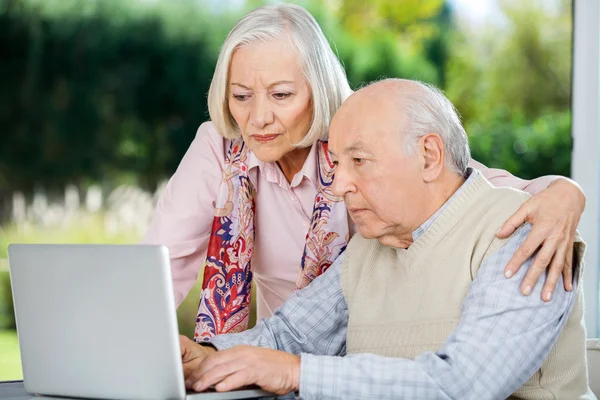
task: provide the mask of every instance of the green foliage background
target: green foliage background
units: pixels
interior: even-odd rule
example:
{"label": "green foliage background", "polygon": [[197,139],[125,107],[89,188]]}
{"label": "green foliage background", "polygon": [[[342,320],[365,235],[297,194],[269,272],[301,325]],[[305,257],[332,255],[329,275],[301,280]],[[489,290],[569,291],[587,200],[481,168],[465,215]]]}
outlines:
{"label": "green foliage background", "polygon": [[[160,1],[151,4],[114,0],[0,0],[0,44],[2,88],[0,92],[0,191],[5,193],[16,189],[29,191],[38,186],[62,188],[67,182],[83,185],[90,182],[130,180],[149,188],[174,171],[201,122],[207,119],[206,97],[219,47],[228,30],[247,9],[263,2],[251,1],[246,8],[211,8],[210,2]],[[474,157],[488,165],[504,167],[525,178],[550,173],[569,174],[570,34],[570,8],[563,0],[565,11],[551,16],[532,2],[502,1],[507,22],[500,28],[482,28],[474,33],[463,29],[453,16],[451,4],[440,0],[373,1],[346,0],[335,2],[297,1],[313,12],[342,60],[353,88],[382,77],[405,77],[433,83],[444,89],[462,114],[471,137]]]}

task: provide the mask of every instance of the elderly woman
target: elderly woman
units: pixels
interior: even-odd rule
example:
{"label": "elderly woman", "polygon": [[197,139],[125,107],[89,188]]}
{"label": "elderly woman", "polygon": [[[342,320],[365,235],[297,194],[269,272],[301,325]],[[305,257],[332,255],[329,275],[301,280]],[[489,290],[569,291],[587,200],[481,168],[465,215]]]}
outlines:
{"label": "elderly woman", "polygon": [[[210,120],[199,127],[196,137],[162,194],[144,242],[168,245],[177,305],[181,303],[195,282],[202,265],[206,263],[194,339],[200,341],[222,333],[238,332],[247,328],[252,280],[257,288],[257,317],[268,317],[297,289],[305,286],[325,270],[344,249],[353,229],[342,199],[333,196],[330,189],[334,173],[327,149],[328,126],[333,115],[351,92],[344,70],[312,16],[300,6],[279,4],[256,9],[239,21],[227,37],[220,53],[208,96]],[[584,207],[585,197],[578,186],[567,178],[545,177],[529,182],[472,162],[494,185],[511,186],[535,194],[506,224],[497,235],[507,237],[526,220],[533,224],[533,230],[505,271],[509,278],[532,253],[541,247],[534,264],[521,285],[526,295],[545,269],[550,267],[543,298],[549,300],[564,266],[565,288],[570,291],[572,248],[568,248]]]}

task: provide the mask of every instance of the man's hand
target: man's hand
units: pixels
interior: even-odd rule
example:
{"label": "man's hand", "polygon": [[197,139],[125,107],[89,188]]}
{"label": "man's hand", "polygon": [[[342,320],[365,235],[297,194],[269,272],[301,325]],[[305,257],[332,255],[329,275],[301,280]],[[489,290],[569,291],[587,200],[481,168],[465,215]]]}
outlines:
{"label": "man's hand", "polygon": [[180,335],[180,346],[185,380],[195,371],[196,371],[204,359],[210,354],[216,352],[215,349],[207,346],[202,346],[194,342],[185,336]]}
{"label": "man's hand", "polygon": [[560,178],[551,183],[548,188],[543,190],[523,204],[509,219],[497,233],[498,238],[507,238],[519,227],[526,222],[532,223],[532,230],[505,268],[505,274],[508,279],[515,274],[526,260],[539,250],[531,267],[525,277],[521,286],[522,294],[529,295],[541,275],[548,269],[545,285],[542,291],[542,299],[549,302],[562,272],[564,288],[568,291],[572,290],[572,273],[573,245],[578,224],[585,207],[586,198],[580,187],[574,182],[565,178]]}
{"label": "man's hand", "polygon": [[282,395],[299,390],[300,374],[300,356],[274,350],[250,346],[238,346],[210,354],[188,378],[186,374],[186,388],[199,392],[213,386],[218,391],[228,391],[250,385],[257,385],[266,391]]}

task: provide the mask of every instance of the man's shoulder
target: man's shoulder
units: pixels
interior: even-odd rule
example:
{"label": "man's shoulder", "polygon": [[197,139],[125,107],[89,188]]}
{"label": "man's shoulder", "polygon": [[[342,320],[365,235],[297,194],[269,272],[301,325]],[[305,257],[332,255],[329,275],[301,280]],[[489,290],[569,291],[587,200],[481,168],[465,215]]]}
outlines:
{"label": "man's shoulder", "polygon": [[521,205],[531,198],[531,195],[521,190],[508,187],[495,187],[490,184],[488,190],[482,192],[478,204],[481,208],[477,213],[479,218],[487,220],[491,223],[494,223],[488,219],[498,219],[498,222],[502,224],[513,214],[518,210]]}
{"label": "man's shoulder", "polygon": [[499,187],[495,186],[487,180],[479,170],[475,172],[487,183],[488,189],[486,192],[486,197],[500,205],[508,205],[521,204],[528,200],[531,196],[530,194],[522,190],[510,187]]}
{"label": "man's shoulder", "polygon": [[493,237],[497,231],[531,196],[527,193],[518,189],[503,187],[493,187],[486,195],[484,203],[477,218],[481,223],[483,230],[489,233]]}
{"label": "man's shoulder", "polygon": [[506,201],[524,202],[532,196],[530,194],[524,191],[517,189],[509,187],[492,187],[492,193],[500,199]]}

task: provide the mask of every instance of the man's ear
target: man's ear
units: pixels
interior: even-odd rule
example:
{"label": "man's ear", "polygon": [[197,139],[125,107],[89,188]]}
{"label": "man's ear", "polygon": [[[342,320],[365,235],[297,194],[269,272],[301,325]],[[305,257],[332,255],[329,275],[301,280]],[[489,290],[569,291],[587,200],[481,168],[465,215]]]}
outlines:
{"label": "man's ear", "polygon": [[443,170],[445,154],[444,144],[440,136],[434,133],[429,133],[420,138],[419,142],[419,146],[422,153],[421,155],[422,161],[422,175],[425,182],[429,182],[433,181],[439,177]]}

